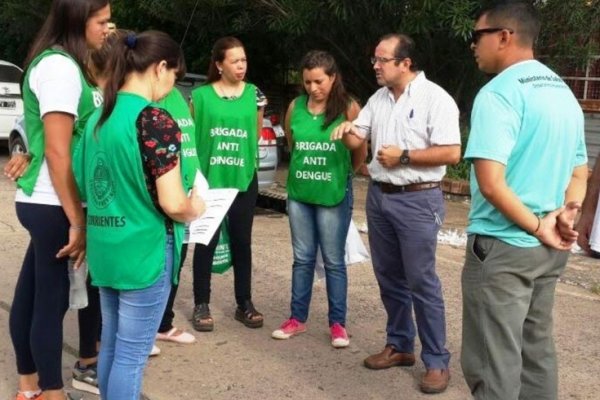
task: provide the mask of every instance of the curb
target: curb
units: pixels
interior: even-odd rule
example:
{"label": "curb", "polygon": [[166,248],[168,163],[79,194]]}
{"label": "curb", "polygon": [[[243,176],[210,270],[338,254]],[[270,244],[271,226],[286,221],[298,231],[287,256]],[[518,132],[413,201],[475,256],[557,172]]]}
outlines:
{"label": "curb", "polygon": [[444,177],[441,182],[441,188],[444,193],[452,194],[453,195],[466,196],[470,197],[470,190],[469,181],[465,180],[457,180]]}

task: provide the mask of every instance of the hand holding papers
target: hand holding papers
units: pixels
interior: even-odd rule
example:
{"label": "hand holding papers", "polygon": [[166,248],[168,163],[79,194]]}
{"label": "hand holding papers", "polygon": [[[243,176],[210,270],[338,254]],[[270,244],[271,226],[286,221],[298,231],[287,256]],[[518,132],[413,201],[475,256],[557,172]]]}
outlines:
{"label": "hand holding papers", "polygon": [[206,210],[201,217],[191,222],[186,230],[186,237],[185,242],[196,243],[207,245],[220,225],[230,207],[238,192],[238,189],[227,188],[219,189],[209,189],[209,185],[205,178],[199,170],[197,170],[194,185],[197,193],[204,201],[206,205]]}

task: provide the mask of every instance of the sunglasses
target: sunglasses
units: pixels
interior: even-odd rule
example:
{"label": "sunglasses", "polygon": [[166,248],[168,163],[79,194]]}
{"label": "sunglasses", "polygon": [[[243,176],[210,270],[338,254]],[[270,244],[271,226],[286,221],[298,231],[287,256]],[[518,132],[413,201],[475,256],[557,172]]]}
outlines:
{"label": "sunglasses", "polygon": [[471,43],[475,45],[476,45],[483,35],[487,34],[500,32],[505,30],[512,34],[514,33],[514,30],[510,28],[500,27],[496,27],[494,28],[486,28],[475,30],[472,31],[470,35]]}

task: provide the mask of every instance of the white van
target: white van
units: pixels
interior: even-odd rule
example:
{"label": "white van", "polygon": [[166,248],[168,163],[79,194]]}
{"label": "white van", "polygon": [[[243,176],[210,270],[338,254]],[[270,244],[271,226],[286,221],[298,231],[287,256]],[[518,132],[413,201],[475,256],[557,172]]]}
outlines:
{"label": "white van", "polygon": [[17,66],[8,62],[0,60],[0,141],[4,142],[9,139],[9,134],[13,128],[17,117],[23,114],[23,104],[20,87],[20,83],[22,74],[22,70]]}

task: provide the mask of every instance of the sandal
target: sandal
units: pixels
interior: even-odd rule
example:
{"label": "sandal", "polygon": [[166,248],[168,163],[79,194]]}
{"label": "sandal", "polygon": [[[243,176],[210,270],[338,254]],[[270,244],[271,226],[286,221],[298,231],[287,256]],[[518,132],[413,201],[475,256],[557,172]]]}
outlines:
{"label": "sandal", "polygon": [[263,315],[256,310],[251,300],[246,300],[243,306],[239,304],[236,310],[234,318],[238,321],[242,322],[246,327],[251,328],[259,328],[263,326]]}
{"label": "sandal", "polygon": [[191,334],[175,327],[166,332],[162,333],[157,333],[156,338],[158,340],[169,341],[182,344],[191,344],[195,342],[196,338]]}
{"label": "sandal", "polygon": [[192,320],[194,329],[198,331],[205,332],[213,331],[214,327],[214,322],[211,316],[209,306],[207,303],[202,303],[195,306]]}

